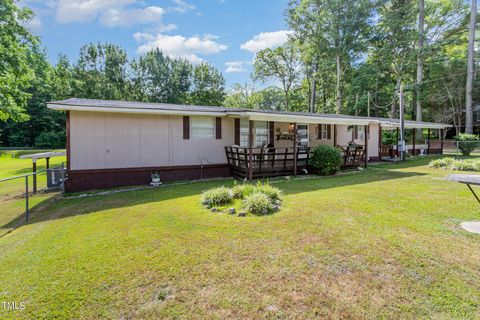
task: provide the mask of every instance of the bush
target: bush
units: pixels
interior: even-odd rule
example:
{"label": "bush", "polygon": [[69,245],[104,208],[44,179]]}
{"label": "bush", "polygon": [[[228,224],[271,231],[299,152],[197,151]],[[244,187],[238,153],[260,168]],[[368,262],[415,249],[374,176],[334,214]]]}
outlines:
{"label": "bush", "polygon": [[281,192],[278,188],[272,186],[267,182],[263,184],[259,181],[256,188],[255,189],[256,192],[259,192],[265,194],[272,202],[276,202],[277,200],[281,200],[282,193]]}
{"label": "bush", "polygon": [[202,195],[202,204],[210,208],[211,207],[226,204],[232,201],[233,195],[232,191],[228,188],[223,186],[221,187],[213,188],[203,192]]}
{"label": "bush", "polygon": [[332,175],[336,173],[340,169],[341,161],[341,155],[340,151],[336,148],[331,146],[324,145],[320,145],[313,150],[313,153],[309,163],[312,166],[316,169],[320,175]]}
{"label": "bush", "polygon": [[445,157],[447,158],[433,160],[429,163],[429,167],[438,168],[446,168],[450,167],[455,160],[456,159],[449,157]]}
{"label": "bush", "polygon": [[254,192],[255,188],[253,185],[249,184],[236,184],[235,182],[235,184],[232,188],[233,197],[238,199],[242,199],[251,194]]}
{"label": "bush", "polygon": [[382,133],[382,144],[385,145],[394,145],[397,143],[396,140],[397,139],[396,135],[396,131],[390,130],[383,130]]}
{"label": "bush", "polygon": [[457,160],[452,163],[450,167],[452,170],[465,171],[480,171],[480,164],[472,161],[464,160]]}
{"label": "bush", "polygon": [[265,215],[270,214],[274,212],[274,206],[272,202],[269,197],[265,194],[260,192],[256,192],[251,194],[244,199],[244,207],[249,213],[257,215]]}
{"label": "bush", "polygon": [[458,147],[461,152],[463,156],[469,156],[474,149],[480,146],[480,140],[479,136],[472,134],[468,134],[462,133],[455,137],[455,139],[458,143]]}
{"label": "bush", "polygon": [[442,159],[433,160],[429,163],[429,167],[438,168],[442,168],[461,171],[473,171],[477,172],[480,171],[480,162],[471,160],[464,160],[458,159],[458,160],[451,158],[447,157]]}

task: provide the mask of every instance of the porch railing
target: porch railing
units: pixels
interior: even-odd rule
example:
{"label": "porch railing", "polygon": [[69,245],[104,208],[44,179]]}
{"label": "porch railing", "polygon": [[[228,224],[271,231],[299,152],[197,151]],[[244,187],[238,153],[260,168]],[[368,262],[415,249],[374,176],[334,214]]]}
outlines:
{"label": "porch railing", "polygon": [[[310,152],[310,148],[306,147],[299,147],[295,155],[294,148],[252,148],[252,174],[253,178],[269,177],[274,176],[289,175],[294,173],[295,161],[298,174],[307,167]],[[227,161],[231,169],[234,176],[240,178],[244,178],[248,177],[249,169],[249,148],[245,147],[225,147]]]}

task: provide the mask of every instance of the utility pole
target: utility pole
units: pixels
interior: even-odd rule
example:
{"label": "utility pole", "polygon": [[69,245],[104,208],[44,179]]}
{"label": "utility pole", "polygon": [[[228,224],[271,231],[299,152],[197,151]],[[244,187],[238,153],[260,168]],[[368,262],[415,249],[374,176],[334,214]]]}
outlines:
{"label": "utility pole", "polygon": [[367,106],[367,117],[370,117],[370,91],[368,91],[368,95]]}
{"label": "utility pole", "polygon": [[465,98],[466,106],[466,122],[465,133],[473,134],[473,112],[472,105],[473,103],[472,96],[474,77],[474,53],[475,36],[476,22],[477,0],[471,0],[471,11],[469,33],[468,49],[467,66],[466,94],[466,100]]}
{"label": "utility pole", "polygon": [[400,144],[401,160],[405,162],[405,150],[404,129],[404,102],[403,85],[404,84],[400,83],[400,92],[399,96],[400,104],[400,141],[399,146]]}

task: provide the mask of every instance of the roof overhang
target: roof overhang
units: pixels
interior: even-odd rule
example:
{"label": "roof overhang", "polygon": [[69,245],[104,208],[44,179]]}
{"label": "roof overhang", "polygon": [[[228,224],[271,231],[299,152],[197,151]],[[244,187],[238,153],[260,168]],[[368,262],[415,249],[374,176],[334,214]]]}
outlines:
{"label": "roof overhang", "polygon": [[58,104],[48,103],[47,107],[52,110],[70,111],[89,112],[97,112],[116,113],[139,114],[148,114],[171,115],[191,115],[206,116],[223,117],[227,115],[223,112],[215,112],[184,110],[186,111],[179,110],[157,109],[152,109],[146,108],[142,109],[138,108],[118,108],[114,107],[94,106],[78,106],[74,105]]}
{"label": "roof overhang", "polygon": [[325,124],[352,125],[368,125],[371,123],[379,123],[375,119],[355,118],[345,118],[337,117],[319,116],[303,115],[281,114],[265,112],[250,112],[227,112],[227,116],[240,117],[245,117],[250,120],[257,121],[269,121],[282,122],[295,123],[316,124],[320,123]]}
{"label": "roof overhang", "polygon": [[[442,129],[452,127],[452,125],[445,124],[439,123],[421,122],[409,121],[405,121],[404,126],[405,129]],[[390,121],[386,120],[388,121],[380,121],[381,126],[384,128],[392,128],[392,129],[400,127],[400,123],[397,121]]]}

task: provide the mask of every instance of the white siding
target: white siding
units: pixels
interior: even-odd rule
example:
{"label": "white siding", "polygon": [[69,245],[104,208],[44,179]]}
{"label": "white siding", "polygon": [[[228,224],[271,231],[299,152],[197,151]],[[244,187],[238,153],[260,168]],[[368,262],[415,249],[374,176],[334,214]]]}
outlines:
{"label": "white siding", "polygon": [[234,143],[234,119],[222,118],[222,139],[183,139],[183,116],[145,115],[71,111],[70,116],[70,140],[71,148],[70,152],[71,170],[92,169],[145,167],[191,165],[200,165],[202,157],[206,159],[209,164],[226,163],[224,147]]}

